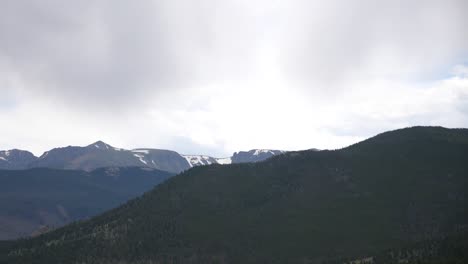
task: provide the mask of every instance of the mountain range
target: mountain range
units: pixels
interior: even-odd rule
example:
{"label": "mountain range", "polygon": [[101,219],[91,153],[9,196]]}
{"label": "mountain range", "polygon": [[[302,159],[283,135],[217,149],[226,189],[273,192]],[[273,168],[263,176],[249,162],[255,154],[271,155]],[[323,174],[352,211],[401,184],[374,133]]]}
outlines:
{"label": "mountain range", "polygon": [[225,164],[247,162],[258,162],[279,154],[284,153],[284,151],[274,150],[266,150],[256,149],[248,151],[242,151],[234,153],[232,157],[224,158],[215,158],[204,155],[182,155],[174,151],[168,150],[144,148],[129,150],[114,147],[101,141],[98,141],[85,147],[71,146],[49,150],[39,157],[34,156],[31,152],[16,149],[5,151],[0,151],[0,169],[16,169],[47,168],[80,170],[91,171],[98,168],[113,167],[144,167],[157,169],[174,173],[178,173],[195,166],[214,164]]}
{"label": "mountain range", "polygon": [[203,155],[181,155],[175,151],[156,149],[139,149],[127,150],[114,147],[101,141],[98,141],[85,147],[70,146],[62,148],[55,148],[38,157],[27,151],[17,150],[0,151],[0,240],[13,239],[24,237],[43,232],[59,227],[71,222],[88,218],[112,208],[149,190],[169,177],[195,166],[215,164],[226,164],[244,162],[257,162],[282,153],[284,151],[268,150],[256,150],[234,153],[233,157],[219,159]]}
{"label": "mountain range", "polygon": [[0,263],[175,263],[375,263],[468,263],[468,144],[468,129],[449,129],[438,127],[414,127],[387,132],[345,148],[337,150],[287,152],[261,162],[223,165],[197,166],[168,179],[143,195],[103,214],[85,221],[74,223],[35,238],[0,243]]}

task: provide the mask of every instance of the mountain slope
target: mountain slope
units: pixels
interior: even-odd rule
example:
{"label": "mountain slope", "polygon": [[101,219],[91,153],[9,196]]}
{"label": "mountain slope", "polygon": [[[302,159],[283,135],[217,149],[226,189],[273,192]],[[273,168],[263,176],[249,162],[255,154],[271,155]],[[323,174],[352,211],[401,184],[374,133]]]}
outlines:
{"label": "mountain slope", "polygon": [[17,238],[23,236],[28,236],[43,226],[57,227],[78,219],[88,218],[118,205],[147,191],[173,174],[161,171],[136,168],[106,168],[88,172],[68,170],[42,169],[20,170],[0,170],[0,240]]}
{"label": "mountain slope", "polygon": [[174,151],[157,149],[134,149],[132,151],[134,156],[135,156],[146,165],[158,169],[166,171],[175,172],[180,172],[190,168],[190,166],[188,163],[181,155]]}
{"label": "mountain slope", "polygon": [[464,231],[468,225],[468,130],[431,127],[416,127],[385,133],[342,150],[290,152],[259,163],[203,166],[194,168],[172,178],[141,197],[91,220],[66,227],[38,238],[3,246],[3,263],[232,263],[317,263],[332,262],[344,259],[375,256],[389,248],[399,248],[421,242],[447,237]]}
{"label": "mountain slope", "polygon": [[0,151],[0,169],[22,169],[26,168],[26,167],[37,159],[33,154],[27,151],[20,150],[16,149],[12,149],[14,150]]}

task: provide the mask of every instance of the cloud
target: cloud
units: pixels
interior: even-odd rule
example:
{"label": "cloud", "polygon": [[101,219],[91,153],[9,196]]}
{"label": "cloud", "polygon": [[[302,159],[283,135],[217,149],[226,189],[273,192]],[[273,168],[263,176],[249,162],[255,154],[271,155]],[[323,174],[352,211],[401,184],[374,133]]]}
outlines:
{"label": "cloud", "polygon": [[228,80],[249,66],[250,51],[255,49],[255,32],[250,30],[241,8],[232,0],[220,4],[216,1],[203,1],[195,3],[191,1],[141,1],[131,4],[125,1],[82,1],[72,4],[59,1],[48,0],[39,2],[30,1],[24,2],[8,1],[0,12],[0,31],[2,38],[0,45],[0,57],[29,84],[25,91],[34,96],[75,104],[79,107],[105,107],[119,105],[127,107],[131,99],[143,102],[165,91],[188,86],[195,82],[205,83],[213,80]]}
{"label": "cloud", "polygon": [[468,2],[460,0],[436,1],[379,1],[363,0],[337,1],[299,0],[287,1],[207,0],[141,1],[135,2],[106,0],[70,2],[47,0],[43,1],[6,1],[0,10],[0,122],[4,127],[0,141],[0,148],[22,147],[31,149],[38,153],[52,147],[71,144],[84,145],[99,139],[121,147],[157,147],[173,149],[188,153],[227,155],[234,151],[253,148],[302,149],[309,148],[338,148],[385,130],[412,125],[442,125],[454,127],[468,126],[467,92],[468,22]]}
{"label": "cloud", "polygon": [[445,67],[467,55],[468,35],[463,31],[468,25],[468,19],[464,12],[468,9],[468,3],[464,1],[374,1],[362,0],[342,2],[344,1],[319,1],[294,1],[290,4],[285,4],[283,19],[285,33],[281,35],[283,59],[286,63],[286,70],[293,76],[319,84],[336,83],[342,85],[350,80],[376,78],[408,78],[413,79],[424,78]]}
{"label": "cloud", "polygon": [[9,63],[11,68],[29,85],[24,90],[32,96],[77,104],[81,107],[97,106],[106,107],[124,103],[129,99],[142,99],[152,88],[171,83],[169,79],[178,79],[171,75],[171,70],[175,76],[178,72],[173,70],[172,54],[164,37],[164,33],[157,32],[158,21],[154,19],[150,2],[142,2],[125,5],[120,1],[84,1],[72,4],[59,1],[27,2],[8,1],[2,10],[0,16],[0,30],[2,37],[0,48],[0,57]]}

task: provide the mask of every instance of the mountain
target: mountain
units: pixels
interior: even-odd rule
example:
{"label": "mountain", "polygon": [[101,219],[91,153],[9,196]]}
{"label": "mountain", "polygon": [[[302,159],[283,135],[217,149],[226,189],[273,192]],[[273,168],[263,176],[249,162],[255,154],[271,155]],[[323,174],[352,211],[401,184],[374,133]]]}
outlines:
{"label": "mountain", "polygon": [[87,221],[73,224],[33,239],[0,244],[0,263],[407,263],[468,263],[468,130],[433,127],[414,127],[384,133],[341,150],[288,152],[271,158],[263,162],[195,167],[169,179],[152,190],[122,206]]}
{"label": "mountain", "polygon": [[232,157],[222,158],[215,158],[210,156],[202,155],[182,155],[187,161],[191,167],[198,166],[216,164],[220,164],[224,165],[227,164],[256,162],[263,161],[276,155],[285,153],[285,151],[278,150],[260,149],[252,149],[254,150],[235,152]]}
{"label": "mountain", "polygon": [[285,152],[281,151],[271,150],[253,150],[245,152],[234,153],[234,157],[222,158],[215,158],[204,155],[181,155],[175,151],[158,149],[144,148],[129,150],[114,147],[101,141],[98,141],[85,147],[71,146],[59,148],[55,148],[38,157],[27,151],[16,150],[0,151],[0,169],[16,169],[41,168],[48,168],[91,171],[98,168],[113,167],[144,167],[157,169],[175,173],[181,172],[195,166],[215,164],[225,164],[247,162],[257,162]]}
{"label": "mountain", "polygon": [[26,167],[37,159],[33,154],[27,151],[26,151],[15,149],[12,150],[0,151],[0,169],[21,169]]}
{"label": "mountain", "polygon": [[190,167],[201,166],[205,165],[218,164],[217,160],[214,158],[209,156],[203,155],[182,155],[190,165]]}
{"label": "mountain", "polygon": [[90,171],[98,168],[107,167],[129,167],[134,166],[141,167],[146,166],[130,151],[113,147],[101,141],[99,141],[85,147],[70,146],[62,148],[56,148],[46,152],[28,167],[35,168],[39,167],[60,169],[83,170]]}
{"label": "mountain", "polygon": [[0,240],[29,236],[35,232],[49,228],[61,226],[72,221],[88,218],[116,206],[149,190],[154,186],[165,180],[173,174],[164,171],[140,168],[103,168],[89,172],[70,170],[42,169],[18,170],[0,170]]}
{"label": "mountain", "polygon": [[257,149],[253,149],[255,150],[246,151],[242,151],[234,153],[231,159],[233,164],[234,163],[235,163],[257,162],[265,160],[276,155],[282,154],[286,152],[284,151],[279,150]]}
{"label": "mountain", "polygon": [[35,168],[40,167],[62,169],[83,170],[90,171],[98,168],[113,167],[145,167],[163,170],[173,173],[177,173],[189,168],[189,164],[176,152],[167,150],[151,149],[143,149],[127,150],[114,147],[101,141],[98,141],[85,147],[71,146],[60,148],[56,148],[46,152],[36,160],[28,165],[29,168]]}
{"label": "mountain", "polygon": [[131,151],[135,157],[136,157],[143,163],[147,166],[158,169],[173,172],[180,172],[186,170],[190,168],[190,166],[187,162],[181,155],[174,151],[169,150],[153,149],[135,149]]}

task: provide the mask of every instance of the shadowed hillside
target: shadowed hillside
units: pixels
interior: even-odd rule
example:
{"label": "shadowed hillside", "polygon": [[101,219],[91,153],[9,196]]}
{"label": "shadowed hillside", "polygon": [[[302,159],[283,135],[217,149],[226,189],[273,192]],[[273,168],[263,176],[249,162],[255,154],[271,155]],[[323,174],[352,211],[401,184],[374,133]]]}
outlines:
{"label": "shadowed hillside", "polygon": [[91,217],[117,206],[141,194],[170,177],[171,173],[157,170],[136,168],[103,168],[90,172],[67,170],[45,169],[15,170],[0,170],[0,239],[11,239],[33,235],[61,226],[72,221]]}

